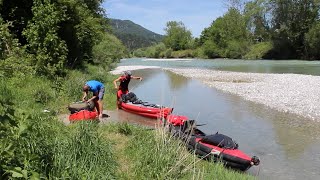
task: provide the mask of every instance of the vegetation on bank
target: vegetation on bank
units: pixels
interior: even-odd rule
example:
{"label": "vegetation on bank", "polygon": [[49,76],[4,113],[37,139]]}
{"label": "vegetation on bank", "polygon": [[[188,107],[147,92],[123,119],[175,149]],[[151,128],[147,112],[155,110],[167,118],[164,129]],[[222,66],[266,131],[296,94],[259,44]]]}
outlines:
{"label": "vegetation on bank", "polygon": [[295,1],[277,0],[244,0],[240,1],[228,0],[230,5],[227,12],[221,17],[214,20],[211,25],[203,30],[199,38],[193,38],[189,30],[184,26],[183,22],[169,21],[165,29],[166,33],[162,43],[146,48],[139,49],[133,52],[133,56],[140,57],[167,58],[195,57],[204,58],[221,58],[244,59],[320,59],[320,52],[319,48],[320,40],[320,33],[319,29],[320,25],[319,12],[320,8],[318,0]]}
{"label": "vegetation on bank", "polygon": [[[124,47],[117,38],[110,33],[100,6],[103,0],[0,0],[0,7],[0,144],[0,179],[151,179],[175,178],[218,179],[242,179],[253,178],[246,175],[228,171],[221,166],[210,163],[199,162],[191,154],[184,152],[178,142],[158,131],[152,131],[126,124],[111,124],[101,125],[94,122],[81,122],[66,126],[57,118],[61,114],[68,113],[67,104],[80,100],[82,93],[81,88],[87,80],[96,79],[107,85],[103,104],[106,109],[115,109],[116,102],[115,91],[112,87],[112,82],[116,77],[107,72],[124,56]],[[181,155],[185,155],[186,159],[180,159]]]}
{"label": "vegetation on bank", "polygon": [[[57,80],[50,80],[46,78],[29,75],[25,76],[17,76],[9,78],[1,78],[0,91],[0,167],[0,179],[13,179],[17,178],[30,179],[192,179],[240,179],[250,179],[254,178],[245,174],[229,171],[222,166],[209,162],[202,161],[188,152],[181,143],[164,133],[163,129],[152,130],[127,124],[106,124],[102,125],[95,122],[82,122],[65,126],[58,118],[59,114],[67,113],[66,107],[68,103],[79,100],[81,96],[81,86],[87,79],[97,79],[110,86],[115,77],[109,74],[102,67],[88,66],[85,71],[72,70],[67,72],[67,76]],[[105,108],[110,109],[115,109],[115,91],[111,88],[107,88],[104,100]]]}

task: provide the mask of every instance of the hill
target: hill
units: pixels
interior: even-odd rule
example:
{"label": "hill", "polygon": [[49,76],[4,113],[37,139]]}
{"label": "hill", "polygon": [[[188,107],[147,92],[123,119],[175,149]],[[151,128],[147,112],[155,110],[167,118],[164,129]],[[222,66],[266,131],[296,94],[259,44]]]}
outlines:
{"label": "hill", "polygon": [[146,47],[153,45],[161,41],[163,41],[162,40],[164,36],[153,32],[129,20],[110,19],[110,23],[112,27],[114,33],[123,43],[129,50],[134,50],[139,48]]}

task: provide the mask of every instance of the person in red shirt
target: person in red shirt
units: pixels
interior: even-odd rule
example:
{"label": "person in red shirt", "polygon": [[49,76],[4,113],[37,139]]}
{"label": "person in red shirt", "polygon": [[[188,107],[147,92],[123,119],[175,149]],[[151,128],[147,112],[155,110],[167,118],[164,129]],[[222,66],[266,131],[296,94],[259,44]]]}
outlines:
{"label": "person in red shirt", "polygon": [[[118,108],[121,103],[120,99],[123,94],[127,94],[129,91],[128,86],[130,82],[131,79],[142,80],[142,77],[132,76],[132,75],[131,71],[124,71],[124,74],[113,81],[115,89],[117,89],[117,107],[118,105]],[[117,82],[121,82],[120,83],[118,87]]]}

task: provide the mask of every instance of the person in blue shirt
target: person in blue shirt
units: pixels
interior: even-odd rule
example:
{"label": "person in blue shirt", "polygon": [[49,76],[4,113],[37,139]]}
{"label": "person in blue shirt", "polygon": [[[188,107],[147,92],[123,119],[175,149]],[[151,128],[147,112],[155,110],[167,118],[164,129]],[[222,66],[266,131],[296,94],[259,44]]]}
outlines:
{"label": "person in blue shirt", "polygon": [[[103,116],[103,104],[102,102],[104,94],[104,84],[98,81],[94,80],[89,80],[91,81],[87,81],[83,87],[83,96],[82,100],[88,102],[93,101],[97,110],[99,119],[101,119]],[[87,101],[88,93],[89,91],[93,93],[93,96],[89,99]]]}

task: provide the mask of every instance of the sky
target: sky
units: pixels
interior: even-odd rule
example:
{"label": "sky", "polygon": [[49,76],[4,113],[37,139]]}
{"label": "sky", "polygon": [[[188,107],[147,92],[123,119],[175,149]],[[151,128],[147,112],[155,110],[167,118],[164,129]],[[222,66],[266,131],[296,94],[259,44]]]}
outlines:
{"label": "sky", "polygon": [[102,6],[106,11],[107,17],[110,18],[125,20],[130,20],[137,24],[141,25],[143,27],[156,33],[164,35],[165,31],[164,30],[168,21],[182,21],[186,28],[191,31],[193,37],[199,37],[204,28],[209,27],[213,20],[217,18],[222,16],[227,10],[226,5],[223,0],[105,0]]}

